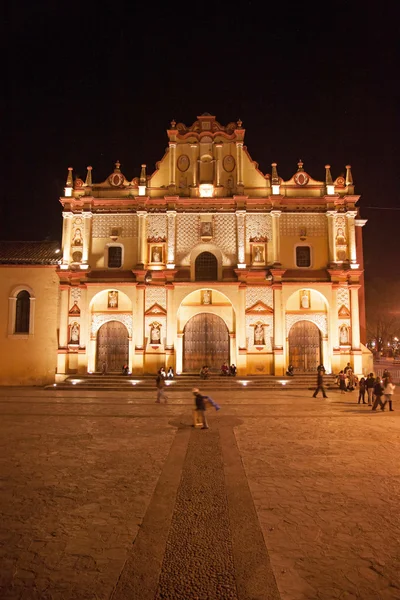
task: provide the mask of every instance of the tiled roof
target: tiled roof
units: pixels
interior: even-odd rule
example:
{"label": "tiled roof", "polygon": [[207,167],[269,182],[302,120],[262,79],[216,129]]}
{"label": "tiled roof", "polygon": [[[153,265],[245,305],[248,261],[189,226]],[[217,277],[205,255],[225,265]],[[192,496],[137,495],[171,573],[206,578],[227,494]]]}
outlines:
{"label": "tiled roof", "polygon": [[60,243],[56,241],[0,241],[0,264],[41,265],[56,265],[61,257]]}

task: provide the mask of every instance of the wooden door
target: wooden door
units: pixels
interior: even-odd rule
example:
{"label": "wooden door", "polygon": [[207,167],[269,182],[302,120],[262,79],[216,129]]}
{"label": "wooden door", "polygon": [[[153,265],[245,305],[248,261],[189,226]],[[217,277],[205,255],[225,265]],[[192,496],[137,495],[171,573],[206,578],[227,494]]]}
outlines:
{"label": "wooden door", "polygon": [[289,364],[292,364],[296,372],[315,372],[319,364],[321,364],[321,335],[319,329],[314,323],[307,321],[299,321],[292,326],[289,333]]}
{"label": "wooden door", "polygon": [[229,334],[228,329],[223,319],[216,315],[204,313],[195,316],[189,320],[184,329],[183,346],[183,368],[185,372],[194,372],[198,373],[203,365],[207,365],[214,371],[220,371],[221,366],[225,361],[230,364],[229,345]]}
{"label": "wooden door", "polygon": [[105,361],[107,368],[107,372],[122,372],[122,368],[124,364],[128,364],[129,352],[129,346],[128,333],[126,327],[121,323],[117,321],[109,321],[100,327],[98,331],[97,338],[96,371],[102,371],[102,366]]}

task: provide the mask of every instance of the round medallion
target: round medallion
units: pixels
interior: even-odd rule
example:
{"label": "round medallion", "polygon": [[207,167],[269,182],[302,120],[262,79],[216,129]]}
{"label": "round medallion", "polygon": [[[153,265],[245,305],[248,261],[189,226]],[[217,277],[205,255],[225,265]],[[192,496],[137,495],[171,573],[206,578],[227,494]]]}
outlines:
{"label": "round medallion", "polygon": [[303,172],[299,172],[294,176],[294,180],[296,184],[302,186],[307,184],[309,180],[308,176]]}
{"label": "round medallion", "polygon": [[184,172],[189,168],[190,164],[190,160],[188,156],[186,155],[182,155],[178,158],[177,165],[178,169],[182,172]]}
{"label": "round medallion", "polygon": [[233,156],[232,155],[228,155],[224,157],[223,162],[223,167],[226,172],[231,172],[234,170],[235,166],[235,160]]}
{"label": "round medallion", "polygon": [[78,177],[75,181],[75,188],[79,188],[83,186],[84,184],[83,180],[79,178]]}
{"label": "round medallion", "polygon": [[122,185],[124,181],[124,176],[120,173],[113,173],[109,178],[109,182],[112,186],[117,187]]}
{"label": "round medallion", "polygon": [[345,186],[345,179],[341,176],[337,178],[336,183],[339,186]]}

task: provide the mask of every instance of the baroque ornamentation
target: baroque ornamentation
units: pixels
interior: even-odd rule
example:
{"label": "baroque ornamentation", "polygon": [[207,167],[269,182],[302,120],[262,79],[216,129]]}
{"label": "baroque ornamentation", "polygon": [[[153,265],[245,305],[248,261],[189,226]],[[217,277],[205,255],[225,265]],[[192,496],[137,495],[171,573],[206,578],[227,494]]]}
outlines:
{"label": "baroque ornamentation", "polygon": [[145,311],[146,311],[155,304],[157,304],[166,310],[166,289],[163,287],[150,286],[146,288],[145,305]]}
{"label": "baroque ornamentation", "polygon": [[176,236],[177,240],[176,247],[176,263],[183,266],[190,266],[190,252],[194,246],[195,246],[200,242],[198,226],[198,216],[194,214],[188,214],[184,215],[178,214],[176,218]]}
{"label": "baroque ornamentation", "polygon": [[292,326],[296,323],[304,320],[313,322],[320,330],[323,335],[326,336],[328,331],[327,326],[327,318],[326,314],[316,313],[309,313],[305,314],[286,314],[286,334],[288,334]]}
{"label": "baroque ornamentation", "polygon": [[117,228],[121,231],[120,236],[123,237],[137,237],[137,227],[138,219],[136,215],[93,215],[93,219],[92,238],[109,238],[111,230]]}
{"label": "baroque ornamentation", "polygon": [[216,215],[214,223],[214,240],[216,245],[222,252],[224,256],[223,264],[236,264],[236,230],[235,232],[236,221],[234,215]]}
{"label": "baroque ornamentation", "polygon": [[272,219],[271,215],[267,214],[246,214],[246,229],[247,241],[270,241],[272,238]]}
{"label": "baroque ornamentation", "polygon": [[343,288],[338,288],[336,289],[337,299],[337,305],[339,309],[343,304],[349,311],[350,309],[350,301],[349,292],[348,288],[342,287]]}
{"label": "baroque ornamentation", "polygon": [[[254,332],[256,324],[260,322],[260,317],[256,315],[246,315],[246,333],[247,347],[249,350],[253,350],[257,344],[255,344],[255,336]],[[268,351],[272,351],[273,337],[273,315],[262,315],[262,321],[264,328],[264,350]]]}
{"label": "baroque ornamentation", "polygon": [[92,337],[95,337],[98,330],[104,323],[111,321],[118,321],[125,325],[128,331],[129,338],[132,338],[133,325],[133,321],[132,314],[114,313],[104,312],[106,313],[96,313],[92,315],[91,332]]}
{"label": "baroque ornamentation", "polygon": [[272,308],[273,306],[273,291],[271,287],[252,286],[246,289],[246,309],[247,309],[255,305],[259,301],[268,306]]}
{"label": "baroque ornamentation", "polygon": [[280,234],[286,236],[299,236],[301,230],[306,230],[307,234],[307,237],[319,237],[327,235],[327,220],[325,214],[288,214],[282,213],[280,219]]}
{"label": "baroque ornamentation", "polygon": [[147,234],[148,238],[163,238],[165,241],[167,234],[167,218],[165,214],[149,214],[147,218]]}

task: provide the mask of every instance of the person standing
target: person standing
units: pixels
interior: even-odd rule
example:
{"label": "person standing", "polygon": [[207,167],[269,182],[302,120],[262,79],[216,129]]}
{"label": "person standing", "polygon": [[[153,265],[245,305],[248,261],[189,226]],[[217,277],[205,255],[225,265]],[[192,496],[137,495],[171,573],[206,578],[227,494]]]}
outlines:
{"label": "person standing", "polygon": [[384,410],[387,402],[388,404],[389,402],[389,410],[392,411],[394,410],[392,405],[395,386],[392,382],[390,375],[384,379],[383,386],[383,390],[384,400],[382,410]]}
{"label": "person standing", "polygon": [[317,386],[313,395],[314,398],[318,397],[317,396],[318,391],[321,390],[324,398],[328,398],[326,394],[325,387],[324,389],[323,377],[325,370],[325,369],[319,367],[317,373]]}
{"label": "person standing", "polygon": [[372,407],[373,401],[373,394],[374,390],[375,380],[373,373],[370,373],[367,378],[366,381],[366,387],[368,398],[368,405]]}
{"label": "person standing", "polygon": [[383,392],[383,386],[382,388],[380,377],[376,377],[375,381],[374,390],[374,394],[375,400],[372,409],[372,411],[376,411],[378,404],[380,405],[382,412],[384,409],[384,404],[383,404],[381,399]]}
{"label": "person standing", "polygon": [[362,376],[359,382],[359,392],[358,403],[359,405],[361,401],[361,399],[363,404],[366,404],[365,399],[366,383],[366,379],[363,377]]}
{"label": "person standing", "polygon": [[341,391],[341,394],[345,394],[347,390],[346,387],[346,375],[345,375],[343,370],[341,370],[338,377],[339,377],[339,387]]}
{"label": "person standing", "polygon": [[201,417],[203,425],[202,424],[202,429],[209,429],[208,424],[206,416],[206,397],[201,394],[198,388],[193,388],[192,392],[194,396],[195,402],[195,409]]}
{"label": "person standing", "polygon": [[160,403],[162,399],[166,404],[168,401],[168,399],[165,393],[165,379],[163,375],[159,372],[157,375],[156,379],[157,395],[156,403]]}

